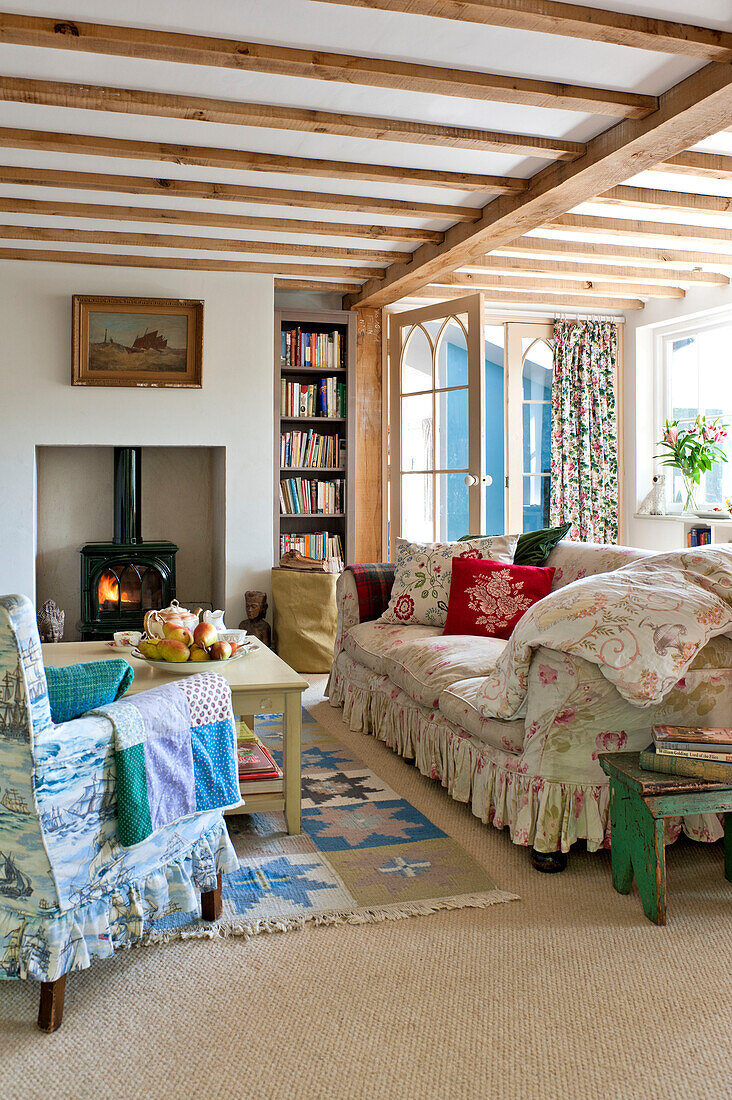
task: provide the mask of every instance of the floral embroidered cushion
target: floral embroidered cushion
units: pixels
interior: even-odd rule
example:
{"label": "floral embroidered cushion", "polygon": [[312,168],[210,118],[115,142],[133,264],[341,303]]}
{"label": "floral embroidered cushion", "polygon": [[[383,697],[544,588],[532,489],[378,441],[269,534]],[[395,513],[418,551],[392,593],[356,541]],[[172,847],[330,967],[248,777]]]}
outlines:
{"label": "floral embroidered cushion", "polygon": [[541,567],[505,565],[492,561],[461,560],[454,559],[449,604],[444,634],[480,635],[508,639],[517,623],[531,606],[549,594],[555,570]]}
{"label": "floral embroidered cushion", "polygon": [[490,559],[508,564],[512,563],[518,536],[494,536],[456,542],[421,543],[398,539],[394,581],[389,604],[380,621],[410,625],[444,626],[447,614],[453,561],[459,559]]}

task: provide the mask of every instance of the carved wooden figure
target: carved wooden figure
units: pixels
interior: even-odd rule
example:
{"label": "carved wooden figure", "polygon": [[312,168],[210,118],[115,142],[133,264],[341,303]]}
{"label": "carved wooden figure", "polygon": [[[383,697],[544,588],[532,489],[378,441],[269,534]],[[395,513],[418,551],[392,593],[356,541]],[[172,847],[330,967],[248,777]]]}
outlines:
{"label": "carved wooden figure", "polygon": [[239,629],[246,630],[248,634],[255,637],[271,648],[271,627],[265,618],[268,606],[267,597],[263,591],[245,591],[245,608],[248,617],[239,624]]}
{"label": "carved wooden figure", "polygon": [[53,600],[47,600],[37,612],[37,620],[40,638],[43,643],[52,642],[60,642],[63,638],[65,619],[65,612],[61,610]]}

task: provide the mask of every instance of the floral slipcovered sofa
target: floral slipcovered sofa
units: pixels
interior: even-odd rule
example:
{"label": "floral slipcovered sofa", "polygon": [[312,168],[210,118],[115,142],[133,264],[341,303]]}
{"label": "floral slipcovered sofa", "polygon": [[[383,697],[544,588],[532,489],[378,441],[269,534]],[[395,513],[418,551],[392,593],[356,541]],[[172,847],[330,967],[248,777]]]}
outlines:
{"label": "floral slipcovered sofa", "polygon": [[[556,569],[551,593],[526,613],[507,642],[488,637],[443,634],[442,628],[360,619],[358,590],[353,572],[346,570],[337,583],[338,628],[329,688],[330,705],[343,708],[349,729],[374,735],[404,757],[413,758],[422,773],[441,782],[455,800],[469,804],[480,820],[508,830],[514,843],[532,847],[535,860],[543,853],[567,853],[574,841],[585,840],[590,851],[609,846],[609,783],[597,760],[602,752],[643,750],[650,742],[653,723],[732,725],[732,567],[732,547],[654,555],[633,548],[564,542],[553,550],[546,564]],[[667,840],[675,839],[681,830],[697,841],[714,841],[723,835],[719,818],[706,814],[668,821]],[[378,566],[386,599],[394,567]]]}

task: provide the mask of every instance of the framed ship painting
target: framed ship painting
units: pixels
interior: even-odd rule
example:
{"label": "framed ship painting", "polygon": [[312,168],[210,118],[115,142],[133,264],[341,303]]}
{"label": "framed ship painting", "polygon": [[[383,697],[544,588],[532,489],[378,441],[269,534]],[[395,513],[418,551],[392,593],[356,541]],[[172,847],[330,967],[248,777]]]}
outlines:
{"label": "framed ship painting", "polygon": [[203,301],[84,296],[74,295],[72,310],[72,385],[97,386],[202,388],[203,311]]}

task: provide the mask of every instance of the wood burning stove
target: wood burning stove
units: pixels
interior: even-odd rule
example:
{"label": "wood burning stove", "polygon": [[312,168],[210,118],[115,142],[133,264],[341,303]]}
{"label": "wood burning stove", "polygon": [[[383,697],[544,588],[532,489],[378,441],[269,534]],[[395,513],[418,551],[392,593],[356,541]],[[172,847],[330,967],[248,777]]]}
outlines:
{"label": "wood burning stove", "polygon": [[146,610],[167,606],[176,595],[175,576],[175,556],[179,548],[170,541],[143,541],[141,533],[141,448],[115,447],[114,452],[114,537],[112,542],[86,544],[81,550],[81,620],[78,626],[83,640],[108,639],[116,630],[142,630]]}

